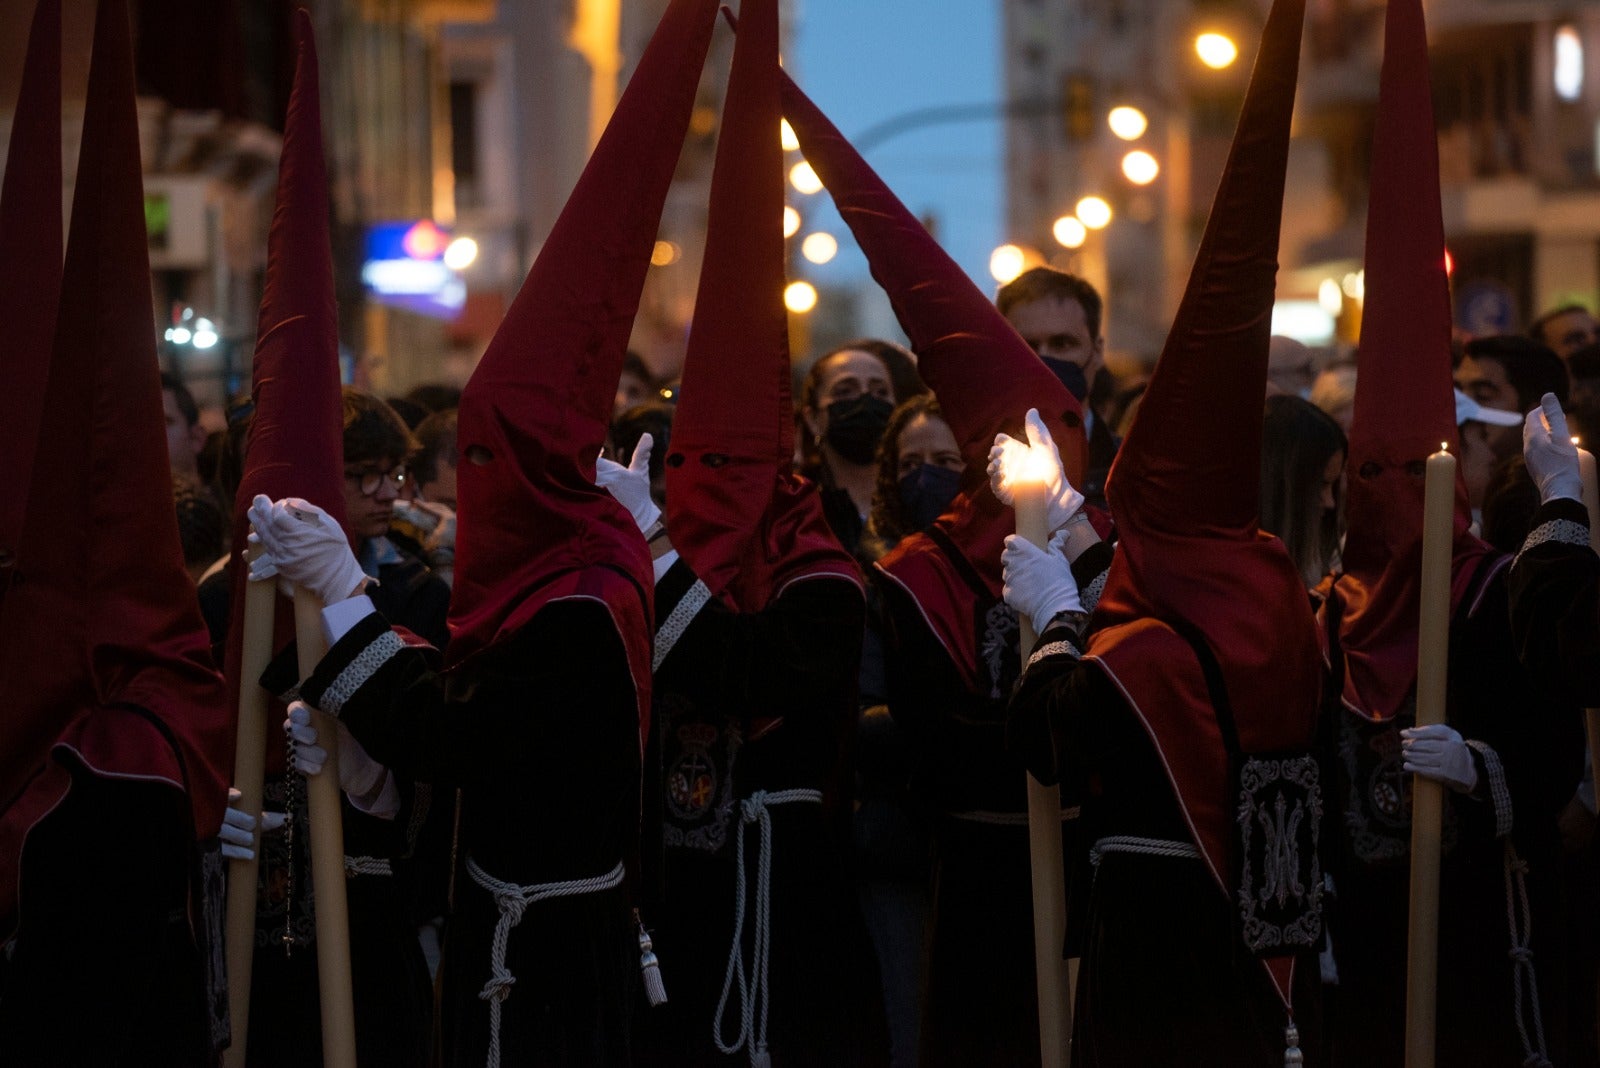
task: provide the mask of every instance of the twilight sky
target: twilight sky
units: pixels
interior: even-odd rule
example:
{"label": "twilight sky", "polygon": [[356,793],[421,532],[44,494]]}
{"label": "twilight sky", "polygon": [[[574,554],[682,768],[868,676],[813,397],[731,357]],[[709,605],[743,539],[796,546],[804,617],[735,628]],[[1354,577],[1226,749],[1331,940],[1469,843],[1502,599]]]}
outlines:
{"label": "twilight sky", "polygon": [[[797,0],[797,16],[786,61],[793,76],[841,130],[852,141],[882,120],[930,106],[995,102],[1001,98],[999,0]],[[929,126],[901,134],[863,152],[867,160],[914,213],[937,215],[940,242],[987,293],[995,286],[987,267],[990,251],[1001,242],[1003,130],[999,119]],[[824,192],[805,198],[791,191],[791,201],[801,208],[805,220],[802,234],[822,227],[840,239],[840,255],[826,267],[806,266],[806,278],[838,285],[867,277],[866,264]]]}

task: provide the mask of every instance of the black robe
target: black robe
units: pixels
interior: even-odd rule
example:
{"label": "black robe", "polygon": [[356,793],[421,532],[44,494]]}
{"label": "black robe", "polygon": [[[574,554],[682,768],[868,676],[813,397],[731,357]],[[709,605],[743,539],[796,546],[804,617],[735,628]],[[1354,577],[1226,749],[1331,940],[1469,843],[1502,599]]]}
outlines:
{"label": "black robe", "polygon": [[[447,794],[436,800],[431,784],[396,775],[402,806],[394,819],[381,819],[360,811],[340,792],[347,871],[346,891],[351,943],[352,991],[358,1059],[397,1068],[423,1068],[428,1062],[432,1012],[432,984],[417,933],[418,923],[442,912],[453,807]],[[257,927],[252,973],[248,1064],[259,1066],[321,1064],[322,1049],[315,938],[315,894],[312,886],[305,785],[296,774],[267,774],[264,784],[264,809],[291,813],[296,837],[284,832],[259,836]],[[449,587],[416,558],[401,550],[397,561],[383,565],[368,595],[383,618],[440,647],[446,641]],[[219,663],[224,659],[231,607],[232,563],[201,584],[199,596]],[[262,680],[271,693],[285,693],[299,680],[296,648],[292,642],[275,659]],[[268,732],[279,731],[282,720],[269,714]]]}
{"label": "black robe", "polygon": [[[444,1064],[475,1068],[485,1063],[490,1023],[489,1003],[478,996],[491,978],[491,946],[500,914],[493,895],[462,870],[470,860],[496,880],[524,886],[602,877],[614,871],[636,846],[639,793],[638,709],[624,646],[604,605],[574,600],[550,603],[514,634],[449,673],[436,672],[428,652],[401,643],[375,612],[337,641],[303,688],[304,699],[337,715],[375,759],[407,776],[461,792],[459,863],[442,967]],[[626,886],[531,903],[509,936],[505,965],[516,978],[501,1006],[501,1064],[624,1065],[630,1063],[630,1018],[637,995],[640,955]]]}
{"label": "black robe", "polygon": [[[1524,1055],[1514,1003],[1506,871],[1509,846],[1526,866],[1532,958],[1550,1057],[1563,1064],[1565,996],[1562,914],[1556,882],[1559,842],[1556,820],[1576,788],[1583,762],[1582,716],[1546,671],[1531,671],[1518,659],[1503,558],[1490,558],[1455,612],[1450,637],[1447,720],[1474,748],[1478,784],[1469,795],[1446,790],[1439,924],[1438,1064],[1522,1064]],[[1398,1067],[1403,1059],[1408,910],[1411,776],[1401,769],[1399,730],[1415,721],[1411,702],[1393,721],[1375,725],[1352,714],[1338,701],[1344,662],[1335,639],[1330,642],[1331,675],[1321,728],[1329,818],[1324,825],[1325,866],[1335,883],[1329,930],[1340,982],[1327,988],[1327,1034],[1335,1063]],[[1522,1022],[1532,1039],[1535,1020],[1525,995]],[[1337,638],[1337,600],[1329,600],[1329,631]],[[1497,800],[1495,783],[1502,772],[1506,790]]]}
{"label": "black robe", "polygon": [[[1232,906],[1201,859],[1108,851],[1092,869],[1073,1025],[1074,1068],[1180,1065],[1202,1068],[1277,1068],[1284,1063],[1286,1013],[1263,965],[1244,948]],[[1009,746],[1042,783],[1083,784],[1082,837],[1085,847],[1108,836],[1128,836],[1194,845],[1159,753],[1116,685],[1092,663],[1080,663],[1076,628],[1058,624],[1044,634],[1012,700],[1007,735]],[[1303,953],[1295,966],[1294,1004],[1306,1065],[1316,1065],[1316,959]]]}
{"label": "black robe", "polygon": [[[983,596],[975,626],[985,692],[974,694],[908,594],[894,581],[878,579],[889,618],[888,681],[890,711],[911,745],[912,788],[931,812],[935,830],[935,868],[920,1060],[924,1065],[1037,1065],[1040,1057],[1025,766],[1005,745],[1006,698],[1021,668],[1017,614],[1002,602]],[[1103,542],[1084,553],[1073,567],[1089,609],[1112,552]],[[1081,884],[1083,863],[1075,817],[1061,823],[1070,884]],[[1075,922],[1069,924],[1069,955],[1076,956],[1086,897],[1072,897]],[[1064,792],[1063,809],[1075,809],[1074,779]]]}
{"label": "black robe", "polygon": [[[754,927],[759,829],[741,823],[741,803],[758,791],[818,790],[823,803],[802,801],[772,806],[770,1005],[767,1038],[774,1065],[871,1065],[887,1063],[887,1042],[877,971],[844,858],[848,833],[848,747],[856,713],[856,690],[864,607],[857,585],[829,575],[793,581],[761,612],[737,614],[714,599],[702,606],[676,641],[658,629],[686,599],[705,590],[682,560],[657,585],[658,645],[645,807],[653,857],[649,882],[655,899],[647,908],[669,1000],[642,1019],[639,1064],[696,1065],[747,1061],[744,1049],[730,1059],[719,1053],[711,1033],[727,969],[734,921],[737,836],[744,834],[747,883],[746,946]],[[735,981],[723,1023],[723,1039],[731,1044],[739,1034],[739,993]]]}

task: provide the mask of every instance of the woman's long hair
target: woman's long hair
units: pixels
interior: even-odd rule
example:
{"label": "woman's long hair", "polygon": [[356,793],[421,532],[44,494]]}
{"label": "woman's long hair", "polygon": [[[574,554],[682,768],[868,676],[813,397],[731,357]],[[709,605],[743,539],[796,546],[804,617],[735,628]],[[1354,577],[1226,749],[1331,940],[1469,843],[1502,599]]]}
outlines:
{"label": "woman's long hair", "polygon": [[1321,497],[1325,472],[1332,457],[1349,453],[1347,438],[1336,421],[1315,406],[1295,396],[1275,395],[1266,399],[1262,439],[1260,494],[1261,527],[1279,537],[1310,589],[1336,566],[1342,534],[1344,495],[1343,479],[1334,488],[1334,509],[1323,508]]}
{"label": "woman's long hair", "polygon": [[877,477],[863,547],[873,559],[880,557],[895,546],[903,537],[914,532],[912,518],[906,512],[899,490],[900,437],[904,430],[919,417],[926,416],[944,420],[937,398],[930,392],[924,392],[899,405],[890,416],[877,453]]}

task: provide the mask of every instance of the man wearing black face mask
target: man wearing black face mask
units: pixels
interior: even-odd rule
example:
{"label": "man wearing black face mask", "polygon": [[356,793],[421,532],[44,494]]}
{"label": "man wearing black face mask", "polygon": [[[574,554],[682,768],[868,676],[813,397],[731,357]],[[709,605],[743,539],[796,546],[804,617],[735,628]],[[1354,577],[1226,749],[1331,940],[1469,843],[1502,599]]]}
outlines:
{"label": "man wearing black face mask", "polygon": [[1082,490],[1090,504],[1104,509],[1103,487],[1119,443],[1111,429],[1087,401],[1096,378],[1104,372],[1104,339],[1101,334],[1103,299],[1093,286],[1081,277],[1043,265],[1029,270],[1001,288],[995,301],[998,309],[1068,390],[1084,405],[1085,432],[1088,436],[1088,466]]}
{"label": "man wearing black face mask", "polygon": [[867,349],[847,346],[820,357],[808,372],[802,387],[800,414],[802,473],[820,485],[828,524],[845,548],[853,553],[858,548],[872,501],[877,476],[876,453],[896,400],[890,372],[883,360]]}

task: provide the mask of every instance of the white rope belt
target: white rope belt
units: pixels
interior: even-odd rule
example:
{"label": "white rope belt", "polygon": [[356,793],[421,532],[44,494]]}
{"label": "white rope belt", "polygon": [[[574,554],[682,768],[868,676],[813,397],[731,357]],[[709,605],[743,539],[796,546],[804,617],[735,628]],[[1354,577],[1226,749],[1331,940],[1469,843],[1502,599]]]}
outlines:
{"label": "white rope belt", "polygon": [[346,877],[351,878],[358,875],[392,876],[394,874],[391,861],[384,858],[376,858],[368,856],[353,856],[345,855],[344,860],[344,866]]}
{"label": "white rope belt", "polygon": [[1090,849],[1091,864],[1097,868],[1103,856],[1112,853],[1138,854],[1181,859],[1200,859],[1199,850],[1191,843],[1132,836],[1110,836],[1097,840]]}
{"label": "white rope belt", "polygon": [[510,933],[520,922],[527,906],[548,899],[589,894],[615,888],[623,883],[624,867],[621,861],[606,875],[585,879],[525,886],[494,879],[469,856],[465,865],[473,880],[492,894],[499,909],[499,918],[494,931],[491,949],[490,977],[478,997],[489,1002],[490,1029],[487,1068],[499,1068],[501,1060],[500,1040],[501,1006],[516,978],[506,966],[505,960]]}
{"label": "white rope belt", "polygon": [[[822,792],[812,789],[798,788],[772,792],[758,791],[740,802],[741,823],[736,842],[736,883],[735,918],[728,965],[714,1023],[713,1038],[720,1052],[731,1055],[743,1048],[747,1049],[752,1068],[770,1068],[766,1037],[769,1004],[768,975],[770,948],[770,884],[773,830],[770,809],[778,805],[803,802],[821,804]],[[742,948],[747,896],[744,856],[745,827],[757,823],[759,833],[754,934],[751,959],[747,968]],[[728,1000],[736,978],[740,997],[740,1032],[731,1045],[723,1039],[723,1021]]]}

